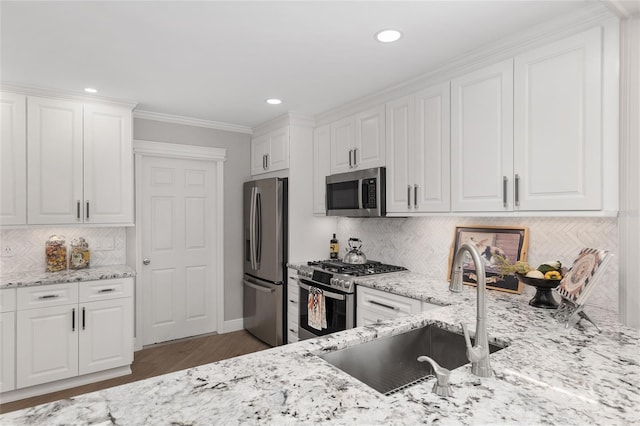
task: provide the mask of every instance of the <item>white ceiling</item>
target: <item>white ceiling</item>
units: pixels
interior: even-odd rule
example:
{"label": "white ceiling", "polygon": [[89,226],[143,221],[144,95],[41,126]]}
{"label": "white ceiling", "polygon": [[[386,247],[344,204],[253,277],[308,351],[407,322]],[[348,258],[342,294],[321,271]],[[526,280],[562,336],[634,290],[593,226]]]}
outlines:
{"label": "white ceiling", "polygon": [[[429,71],[477,47],[582,7],[585,2],[578,1],[486,1],[268,2],[187,2],[183,1],[107,2],[0,2],[1,54],[0,76],[3,82],[76,92],[88,86],[97,88],[101,96],[138,101],[141,110],[253,127],[287,111],[308,115],[316,115],[354,99],[380,90]],[[375,42],[372,36],[377,30],[390,27],[402,30],[405,36],[399,43],[386,45]],[[274,108],[263,101],[270,97],[280,97],[285,103]]]}

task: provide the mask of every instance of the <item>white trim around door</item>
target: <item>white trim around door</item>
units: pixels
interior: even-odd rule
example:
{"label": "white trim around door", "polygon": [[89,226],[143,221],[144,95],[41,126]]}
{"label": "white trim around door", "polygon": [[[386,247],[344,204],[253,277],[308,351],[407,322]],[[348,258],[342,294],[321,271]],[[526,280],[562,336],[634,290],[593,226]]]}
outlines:
{"label": "white trim around door", "polygon": [[[142,160],[146,157],[156,157],[178,159],[201,160],[215,163],[215,184],[216,194],[220,195],[214,201],[213,209],[214,211],[216,235],[220,236],[224,235],[224,175],[224,164],[227,149],[138,140],[133,140],[133,146],[135,165],[136,194],[140,194],[139,186],[142,181]],[[136,345],[135,350],[141,349],[144,341],[142,322],[142,286],[138,283],[143,271],[142,230],[140,223],[143,209],[141,197],[136,196],[136,220],[134,248],[135,252],[135,267],[137,276],[136,291],[136,310],[135,314],[136,326]],[[216,259],[213,259],[217,267],[214,272],[217,314],[216,319],[216,331],[222,334],[225,330],[224,313],[224,238],[216,238],[215,245]]]}

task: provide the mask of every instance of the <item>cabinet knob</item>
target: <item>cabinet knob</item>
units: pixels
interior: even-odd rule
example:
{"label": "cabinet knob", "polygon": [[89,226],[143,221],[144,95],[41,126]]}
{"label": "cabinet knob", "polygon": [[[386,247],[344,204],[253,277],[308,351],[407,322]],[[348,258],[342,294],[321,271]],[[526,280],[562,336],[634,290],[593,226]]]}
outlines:
{"label": "cabinet knob", "polygon": [[144,259],[143,260],[143,264],[145,265],[149,265],[151,263],[150,259],[146,258]]}

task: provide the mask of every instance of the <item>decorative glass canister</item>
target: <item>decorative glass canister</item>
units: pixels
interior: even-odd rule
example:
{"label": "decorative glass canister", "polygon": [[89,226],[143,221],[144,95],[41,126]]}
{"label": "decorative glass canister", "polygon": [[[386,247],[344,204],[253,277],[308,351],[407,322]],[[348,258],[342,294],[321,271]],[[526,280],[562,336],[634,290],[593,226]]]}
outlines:
{"label": "decorative glass canister", "polygon": [[77,240],[71,240],[71,250],[69,260],[69,269],[75,270],[79,269],[88,268],[90,263],[90,253],[87,242],[81,237]]}
{"label": "decorative glass canister", "polygon": [[62,271],[67,269],[67,250],[65,236],[51,235],[45,244],[47,271],[52,272]]}

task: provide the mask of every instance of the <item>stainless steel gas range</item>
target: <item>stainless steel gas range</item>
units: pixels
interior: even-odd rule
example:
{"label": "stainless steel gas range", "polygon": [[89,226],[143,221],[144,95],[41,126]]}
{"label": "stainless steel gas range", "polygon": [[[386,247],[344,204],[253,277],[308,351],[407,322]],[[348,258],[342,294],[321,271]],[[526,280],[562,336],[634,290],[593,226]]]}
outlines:
{"label": "stainless steel gas range", "polygon": [[[308,262],[309,268],[298,271],[299,289],[299,315],[298,320],[300,340],[321,336],[355,327],[355,288],[354,277],[366,276],[407,270],[405,267],[385,264],[375,261],[369,261],[364,264],[349,264],[334,260]],[[314,298],[309,294],[322,294],[326,321],[326,327],[316,328],[309,324],[309,310],[314,308],[310,304]]]}

